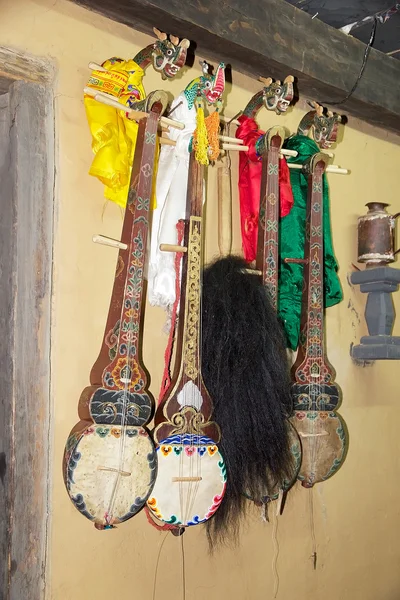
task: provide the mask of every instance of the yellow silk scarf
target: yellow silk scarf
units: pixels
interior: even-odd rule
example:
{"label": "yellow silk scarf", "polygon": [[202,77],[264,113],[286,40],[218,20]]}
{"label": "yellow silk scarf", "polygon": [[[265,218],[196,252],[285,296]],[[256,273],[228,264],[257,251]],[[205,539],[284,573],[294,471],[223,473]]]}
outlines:
{"label": "yellow silk scarf", "polygon": [[[126,207],[131,171],[135,150],[138,128],[137,123],[126,118],[123,112],[101,103],[85,94],[84,101],[87,117],[92,137],[92,148],[95,155],[90,169],[89,174],[99,179],[105,186],[105,197],[123,207]],[[146,97],[142,82],[144,71],[134,60],[124,61],[117,59],[106,60],[102,65],[107,71],[93,71],[87,86],[111,95],[124,106],[128,106],[128,100],[133,97],[140,101]],[[155,208],[155,194],[153,191],[152,208]],[[158,158],[157,151],[156,162]]]}

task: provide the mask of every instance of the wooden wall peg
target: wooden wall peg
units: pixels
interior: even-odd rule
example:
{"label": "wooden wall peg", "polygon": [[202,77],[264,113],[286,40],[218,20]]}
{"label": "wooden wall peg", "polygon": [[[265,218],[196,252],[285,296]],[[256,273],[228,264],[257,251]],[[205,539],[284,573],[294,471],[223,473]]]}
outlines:
{"label": "wooden wall peg", "polygon": [[[97,91],[89,87],[84,87],[84,93],[91,96],[97,101],[112,107],[118,110],[125,112],[128,117],[134,120],[139,120],[148,116],[149,113],[141,111],[137,111],[130,109],[118,101],[117,98],[106,93]],[[165,117],[161,116],[159,120],[160,124],[182,130],[185,128],[184,123]]]}
{"label": "wooden wall peg", "polygon": [[128,245],[120,241],[106,236],[100,235],[94,235],[92,239],[94,243],[95,243],[112,247],[125,250],[128,248]]}
{"label": "wooden wall peg", "polygon": [[160,244],[159,249],[164,252],[180,252],[184,253],[187,252],[187,247],[182,246],[178,245],[168,244]]}

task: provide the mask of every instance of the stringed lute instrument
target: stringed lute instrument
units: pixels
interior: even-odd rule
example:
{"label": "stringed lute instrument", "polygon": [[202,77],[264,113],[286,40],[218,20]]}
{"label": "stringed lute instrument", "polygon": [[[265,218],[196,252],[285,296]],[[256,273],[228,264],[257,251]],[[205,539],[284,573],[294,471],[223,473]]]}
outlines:
{"label": "stringed lute instrument", "polygon": [[202,231],[203,183],[203,166],[196,161],[192,152],[190,159],[184,241],[186,248],[183,258],[177,357],[171,386],[156,412],[154,436],[157,445],[158,467],[157,481],[147,504],[154,518],[169,524],[184,527],[204,522],[213,515],[222,501],[226,484],[225,465],[217,445],[220,438],[219,426],[212,421],[212,401],[204,384],[201,369],[201,271],[203,250]]}
{"label": "stringed lute instrument", "polygon": [[140,121],[138,138],[122,232],[121,240],[128,247],[119,251],[116,273],[105,332],[100,354],[90,373],[90,386],[82,391],[78,410],[81,421],[74,427],[67,441],[64,457],[64,479],[70,497],[77,509],[100,529],[110,528],[132,517],[142,508],[151,492],[155,481],[157,463],[154,445],[145,426],[151,418],[153,403],[147,389],[147,374],[141,362],[141,320],[144,268],[147,243],[149,213],[157,135],[158,120],[161,110],[161,104],[155,104],[148,117]]}
{"label": "stringed lute instrument", "polygon": [[[269,295],[272,306],[277,312],[278,300],[279,226],[280,212],[279,177],[280,152],[285,138],[285,131],[283,127],[276,126],[269,129],[259,142],[257,149],[262,158],[262,175],[261,184],[256,269],[261,271],[263,283]],[[277,499],[280,491],[285,492],[293,485],[299,472],[301,461],[301,443],[295,429],[288,420],[288,439],[291,451],[292,461],[290,472],[284,481],[274,481],[267,472],[266,480],[265,495],[260,499],[264,502]]]}
{"label": "stringed lute instrument", "polygon": [[326,356],[324,345],[324,292],[323,281],[324,265],[323,230],[323,175],[329,158],[324,153],[316,153],[303,168],[308,175],[308,197],[304,259],[286,259],[287,262],[304,262],[304,283],[298,354],[292,370],[294,380],[293,389],[293,399],[294,415],[292,421],[301,438],[303,451],[302,464],[298,478],[304,487],[311,487],[316,483],[326,480],[336,472],[344,460],[346,452],[347,440],[345,424],[341,416],[336,412],[340,404],[341,396],[340,388],[335,381],[335,371]]}

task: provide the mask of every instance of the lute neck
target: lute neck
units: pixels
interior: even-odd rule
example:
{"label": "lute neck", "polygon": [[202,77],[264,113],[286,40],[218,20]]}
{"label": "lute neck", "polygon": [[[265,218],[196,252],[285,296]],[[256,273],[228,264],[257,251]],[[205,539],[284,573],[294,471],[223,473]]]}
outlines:
{"label": "lute neck", "polygon": [[325,356],[324,341],[324,287],[323,283],[324,269],[323,224],[323,175],[329,158],[323,153],[313,155],[304,168],[308,174],[308,190],[307,211],[305,235],[304,270],[304,285],[302,303],[299,349],[297,358],[294,367],[294,374],[297,382],[304,382],[304,378],[312,382],[320,379],[323,372],[326,383],[332,379],[329,373],[331,368]]}
{"label": "lute neck", "polygon": [[186,214],[186,228],[187,252],[184,256],[182,270],[182,295],[181,302],[184,303],[183,316],[182,360],[184,377],[194,381],[200,377],[201,371],[200,356],[201,336],[201,268],[203,255],[202,230],[203,191],[204,168],[195,160],[193,152],[190,157]]}
{"label": "lute neck", "polygon": [[280,206],[279,199],[279,155],[284,139],[285,133],[283,127],[273,127],[265,134],[263,142],[262,165],[262,175],[260,197],[260,202],[257,257],[256,262],[257,269],[261,271],[264,284],[269,294],[273,306],[277,311],[278,269],[279,243],[279,230],[278,232]]}
{"label": "lute neck", "polygon": [[187,250],[183,255],[178,336],[178,340],[173,381],[164,400],[160,405],[155,417],[156,427],[153,438],[159,443],[169,435],[187,433],[205,435],[217,443],[221,437],[218,425],[210,420],[212,415],[212,401],[204,384],[201,371],[201,295],[202,291],[201,273],[203,254],[202,228],[203,184],[203,166],[196,162],[193,152],[190,157],[184,239]]}
{"label": "lute neck", "polygon": [[138,341],[141,318],[144,272],[149,222],[149,216],[157,133],[158,119],[160,111],[160,106],[157,112],[152,109],[146,120],[140,170],[138,177],[138,182],[131,182],[128,198],[127,209],[133,212],[133,224],[129,246],[129,260],[126,278],[121,315],[121,325],[119,333],[119,341],[117,353],[117,357],[126,357],[128,347],[134,355],[138,357],[139,353]]}
{"label": "lute neck", "polygon": [[155,104],[147,118],[140,121],[128,196],[121,237],[121,241],[127,245],[127,249],[121,249],[119,252],[115,277],[103,342],[99,356],[92,369],[90,379],[92,385],[101,385],[109,387],[104,379],[104,370],[111,362],[122,358],[126,361],[127,352],[138,360],[141,350],[139,344],[139,331],[141,320],[145,254],[147,245],[149,214],[153,177],[153,170],[157,137],[157,128],[161,105]]}

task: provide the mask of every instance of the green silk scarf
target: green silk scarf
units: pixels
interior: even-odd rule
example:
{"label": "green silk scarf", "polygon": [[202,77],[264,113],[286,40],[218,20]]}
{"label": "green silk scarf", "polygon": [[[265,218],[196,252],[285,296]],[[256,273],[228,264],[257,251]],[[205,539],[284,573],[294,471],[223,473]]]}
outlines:
{"label": "green silk scarf", "polygon": [[[284,258],[304,258],[305,225],[308,184],[307,177],[299,170],[291,169],[290,174],[291,183],[294,199],[294,205],[290,213],[280,220],[280,251],[278,314],[284,326],[286,334],[288,347],[293,350],[297,349],[299,337],[303,282],[303,265],[294,263],[288,264],[284,263]],[[337,273],[338,265],[333,252],[330,218],[329,195],[327,180],[324,174],[323,179],[324,276],[324,306],[329,307],[339,303],[343,297],[341,286]],[[315,142],[309,138],[301,135],[297,135],[288,139],[284,145],[286,149],[296,150],[299,155],[295,158],[289,158],[288,162],[302,164],[311,156],[320,151]]]}

